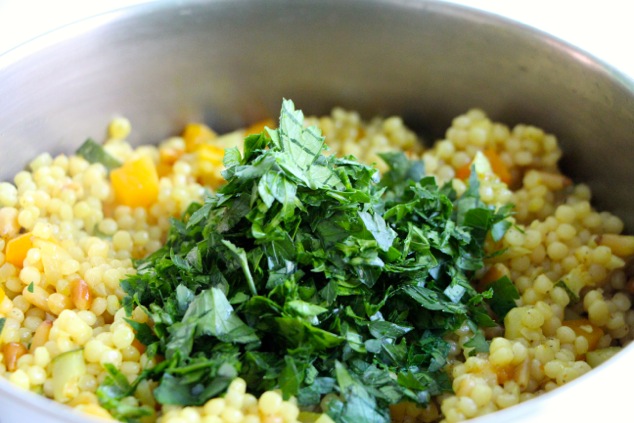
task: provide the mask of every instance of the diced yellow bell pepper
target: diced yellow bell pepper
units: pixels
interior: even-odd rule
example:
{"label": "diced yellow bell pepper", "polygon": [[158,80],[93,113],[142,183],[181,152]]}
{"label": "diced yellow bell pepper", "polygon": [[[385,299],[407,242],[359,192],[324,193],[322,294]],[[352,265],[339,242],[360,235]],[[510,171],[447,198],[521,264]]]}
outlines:
{"label": "diced yellow bell pepper", "polygon": [[158,198],[159,190],[159,179],[156,167],[152,159],[146,156],[144,156],[125,162],[123,166],[110,172],[110,178],[117,203],[132,207],[147,207],[156,202]]}
{"label": "diced yellow bell pepper", "polygon": [[220,147],[208,144],[203,144],[198,146],[196,153],[196,163],[198,171],[198,177],[202,184],[215,188],[224,180],[221,175],[223,168],[224,149]]}
{"label": "diced yellow bell pepper", "polygon": [[190,123],[185,126],[182,136],[185,142],[186,151],[191,152],[195,151],[199,145],[204,144],[216,138],[216,133],[207,126],[203,124],[197,123]]}
{"label": "diced yellow bell pepper", "polygon": [[6,247],[5,260],[10,263],[17,267],[23,267],[23,262],[26,257],[28,252],[33,246],[32,235],[29,231],[12,239],[8,241]]}

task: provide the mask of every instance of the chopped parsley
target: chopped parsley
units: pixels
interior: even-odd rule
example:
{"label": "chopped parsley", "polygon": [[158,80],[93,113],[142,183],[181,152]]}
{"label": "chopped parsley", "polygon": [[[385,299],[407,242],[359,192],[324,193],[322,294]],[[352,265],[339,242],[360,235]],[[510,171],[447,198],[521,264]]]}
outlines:
{"label": "chopped parsley", "polygon": [[[127,312],[140,305],[151,318],[152,325],[131,322],[148,353],[165,359],[139,377],[158,381],[155,397],[162,404],[199,405],[224,392],[233,378],[241,376],[255,395],[269,389],[280,389],[285,397],[296,396],[301,407],[317,406],[325,394],[336,393],[325,411],[337,422],[389,422],[389,405],[406,400],[426,404],[432,396],[451,391],[451,380],[444,369],[450,347],[444,337],[466,323],[475,331],[469,345],[477,351],[486,351],[489,347],[479,327],[494,325],[487,301],[496,294],[491,290],[478,294],[469,281],[483,265],[485,239],[489,236],[499,239],[508,225],[509,207],[497,210],[479,201],[477,176],[472,175],[467,192],[459,197],[450,185],[438,186],[433,177],[425,176],[423,161],[409,160],[401,153],[382,154],[390,169],[381,180],[376,169],[348,157],[324,156],[324,139],[317,128],[303,126],[303,114],[287,99],[282,104],[279,128],[246,137],[243,154],[236,148],[225,151],[225,185],[215,194],[208,194],[202,204],[192,204],[181,220],[174,219],[165,247],[137,263],[137,273],[122,282]],[[123,394],[130,394],[137,381],[128,387],[113,372],[100,389],[101,403],[112,411]]]}

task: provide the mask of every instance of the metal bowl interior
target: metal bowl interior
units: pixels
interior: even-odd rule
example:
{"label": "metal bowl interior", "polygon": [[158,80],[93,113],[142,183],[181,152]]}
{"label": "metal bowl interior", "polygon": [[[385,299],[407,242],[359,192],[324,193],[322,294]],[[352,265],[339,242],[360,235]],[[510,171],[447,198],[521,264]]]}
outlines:
{"label": "metal bowl interior", "polygon": [[[273,0],[266,2],[251,0],[158,1],[125,8],[70,25],[32,41],[0,57],[0,180],[8,180],[39,152],[73,152],[86,137],[100,138],[106,124],[115,115],[124,115],[133,122],[133,142],[153,143],[177,132],[188,120],[203,120],[222,132],[278,113],[282,97],[290,98],[308,114],[326,114],[334,105],[359,110],[363,116],[398,114],[430,141],[442,136],[452,117],[472,107],[481,107],[494,119],[510,124],[531,122],[558,136],[565,153],[562,168],[575,179],[592,187],[596,206],[620,215],[631,232],[634,227],[634,198],[630,190],[634,176],[632,138],[634,131],[634,82],[574,47],[525,26],[472,9],[440,1],[350,0]],[[574,398],[608,375],[618,380],[620,369],[628,367],[634,353],[630,347],[608,364],[551,394],[482,419],[488,422],[535,418],[548,419],[548,412],[560,411],[566,397]],[[71,422],[88,421],[42,399],[16,390],[0,380],[1,423],[16,422],[29,414],[39,422]],[[600,403],[613,402],[620,398],[616,390],[604,389]],[[574,403],[576,409],[591,408],[584,403]]]}

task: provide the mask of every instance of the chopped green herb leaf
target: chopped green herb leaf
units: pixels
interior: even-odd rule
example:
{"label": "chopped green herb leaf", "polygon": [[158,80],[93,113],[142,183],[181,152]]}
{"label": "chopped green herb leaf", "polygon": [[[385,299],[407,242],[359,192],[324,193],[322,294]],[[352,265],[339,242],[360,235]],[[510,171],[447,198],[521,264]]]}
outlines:
{"label": "chopped green herb leaf", "polygon": [[516,287],[513,283],[507,276],[504,276],[499,279],[491,283],[489,287],[493,290],[493,294],[489,301],[490,307],[496,314],[500,320],[504,319],[509,310],[517,306],[515,301],[519,299],[520,297],[519,293]]}
{"label": "chopped green herb leaf", "polygon": [[472,348],[469,355],[474,355],[479,352],[489,352],[489,344],[486,340],[483,333],[479,330],[471,339],[464,344],[465,347]]}
{"label": "chopped green herb leaf", "polygon": [[108,171],[119,167],[123,164],[107,152],[102,146],[90,138],[88,138],[79,148],[76,152],[77,155],[82,157],[90,163],[99,163],[105,166]]}

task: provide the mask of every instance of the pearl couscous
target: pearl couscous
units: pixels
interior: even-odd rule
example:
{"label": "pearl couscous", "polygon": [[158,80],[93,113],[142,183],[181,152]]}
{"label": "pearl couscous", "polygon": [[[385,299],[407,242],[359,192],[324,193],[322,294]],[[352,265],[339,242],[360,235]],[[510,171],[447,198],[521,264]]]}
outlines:
{"label": "pearl couscous", "polygon": [[[337,108],[328,116],[306,119],[321,129],[333,154],[352,155],[385,171],[377,153],[397,149],[424,161],[426,172],[441,182],[450,182],[458,193],[464,192],[471,163],[479,175],[481,200],[490,205],[514,204],[513,225],[499,242],[488,245],[490,251],[503,251],[491,257],[474,282],[481,289],[502,276],[510,277],[521,296],[500,325],[485,330],[490,344],[489,353],[469,354],[470,327],[461,327],[449,336],[450,358],[446,370],[451,376],[453,393],[434,398],[425,409],[407,402],[390,407],[393,422],[457,422],[503,409],[555,389],[597,366],[632,340],[634,279],[627,262],[634,254],[634,236],[622,235],[623,223],[617,216],[593,209],[589,187],[574,183],[558,170],[561,153],[556,137],[530,125],[507,126],[493,122],[477,108],[455,118],[443,138],[427,149],[398,116],[364,122],[357,113]],[[149,317],[138,307],[127,317],[121,303],[125,294],[118,282],[135,271],[134,262],[163,246],[172,217],[180,216],[193,201],[200,201],[206,188],[216,188],[221,182],[223,149],[239,145],[246,134],[261,131],[265,123],[220,136],[202,124],[189,124],[181,136],[169,138],[155,146],[134,147],[127,142],[131,122],[119,117],[111,122],[103,149],[123,165],[109,172],[103,164],[92,164],[79,156],[40,154],[10,182],[0,182],[0,315],[4,323],[0,337],[0,374],[21,389],[29,390],[95,416],[111,418],[95,393],[108,374],[107,365],[114,366],[131,382],[145,369],[156,365],[156,357],[149,359],[128,320],[145,324]],[[332,422],[326,414],[301,412],[294,398],[285,401],[277,390],[264,392],[259,398],[250,393],[244,380],[236,378],[225,394],[197,407],[159,406],[152,395],[153,382],[145,380],[126,401],[130,407],[149,406],[155,412],[141,420],[168,423],[202,422],[273,423],[305,421]],[[126,190],[135,183],[140,184],[137,191]]]}

